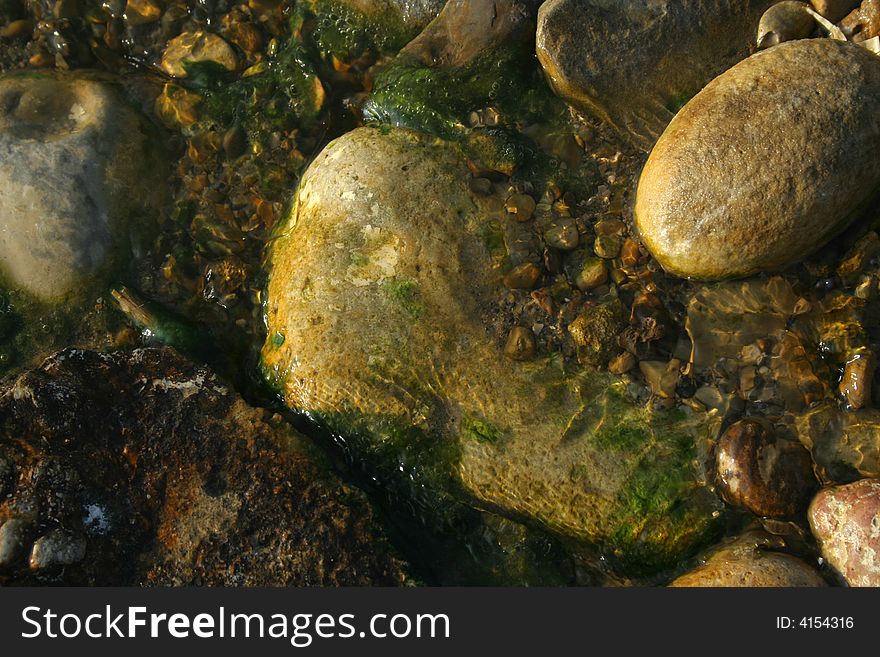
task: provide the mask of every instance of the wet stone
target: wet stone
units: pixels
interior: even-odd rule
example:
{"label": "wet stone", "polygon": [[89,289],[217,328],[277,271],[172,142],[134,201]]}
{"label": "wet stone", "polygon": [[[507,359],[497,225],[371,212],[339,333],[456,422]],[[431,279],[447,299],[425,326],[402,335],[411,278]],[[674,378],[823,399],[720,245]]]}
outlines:
{"label": "wet stone", "polygon": [[17,491],[0,501],[0,517],[22,518],[0,525],[0,550],[13,555],[0,565],[0,584],[139,585],[395,585],[405,580],[402,563],[393,555],[364,495],[337,480],[319,452],[282,420],[246,404],[207,367],[194,365],[169,349],[140,349],[130,352],[101,353],[68,349],[0,387],[0,449],[22,475]]}
{"label": "wet stone", "polygon": [[[712,81],[678,113],[653,149],[638,183],[634,218],[643,243],[668,272],[683,277],[710,280],[741,277],[783,267],[799,261],[818,250],[858,216],[880,182],[873,155],[880,146],[880,124],[874,121],[873,108],[880,96],[880,58],[856,44],[829,39],[805,39],[784,43],[751,56]],[[810,182],[803,185],[791,185],[793,180]]]}
{"label": "wet stone", "polygon": [[576,287],[583,291],[588,291],[603,285],[608,281],[608,272],[603,260],[595,257],[586,257],[581,259],[573,277],[573,281]]}
{"label": "wet stone", "polygon": [[541,268],[533,263],[527,262],[516,266],[505,275],[503,281],[504,285],[509,289],[518,289],[529,290],[534,289],[541,276]]}
{"label": "wet stone", "polygon": [[610,373],[617,374],[624,374],[632,370],[637,365],[637,359],[631,352],[623,352],[609,362],[608,369]]}
{"label": "wet stone", "polygon": [[624,320],[620,303],[615,301],[587,306],[582,312],[569,326],[568,330],[577,348],[578,360],[584,365],[596,368],[605,366],[618,348],[618,337],[624,326]]}
{"label": "wet stone", "polygon": [[564,217],[556,220],[547,227],[544,232],[544,238],[545,242],[549,247],[565,251],[572,251],[579,245],[580,239],[576,223],[573,219]]}
{"label": "wet stone", "polygon": [[535,200],[531,196],[524,194],[515,194],[508,198],[505,207],[507,211],[516,221],[523,222],[529,221],[533,216],[536,206]]}
{"label": "wet stone", "polygon": [[82,535],[58,528],[40,537],[34,542],[29,559],[30,569],[39,570],[53,567],[73,565],[82,560],[86,555],[86,540]]}
{"label": "wet stone", "polygon": [[844,18],[854,9],[859,6],[861,0],[809,0],[817,12],[832,22],[836,23]]}
{"label": "wet stone", "polygon": [[523,361],[531,359],[535,355],[536,345],[534,334],[530,329],[523,327],[514,327],[510,332],[504,348],[504,352],[507,357],[516,361]]}
{"label": "wet stone", "polygon": [[200,31],[182,33],[170,41],[167,45],[161,60],[161,67],[167,74],[177,78],[184,78],[188,76],[187,66],[191,64],[204,63],[209,63],[217,65],[230,72],[237,70],[239,64],[237,56],[231,46],[221,37],[212,33]]}
{"label": "wet stone", "polygon": [[874,356],[869,351],[861,351],[855,355],[846,363],[839,387],[839,392],[850,409],[861,409],[870,403],[872,382],[875,368]]}
{"label": "wet stone", "polygon": [[820,546],[822,554],[828,562],[846,581],[850,586],[880,586],[880,479],[864,479],[851,484],[823,489],[812,502],[809,512],[810,526]]}
{"label": "wet stone", "polygon": [[618,256],[621,246],[621,241],[618,237],[611,235],[598,235],[594,243],[594,251],[596,255],[603,259],[613,259]]}
{"label": "wet stone", "polygon": [[716,450],[716,467],[718,484],[723,496],[729,503],[747,509],[758,516],[779,517],[795,517],[805,509],[818,485],[813,474],[810,454],[800,443],[778,437],[764,422],[747,418],[734,424],[720,437]]}
{"label": "wet stone", "polygon": [[786,41],[808,38],[816,27],[815,19],[806,10],[807,5],[797,0],[786,0],[774,5],[767,10],[762,17],[758,27],[757,43],[759,48],[764,49]]}

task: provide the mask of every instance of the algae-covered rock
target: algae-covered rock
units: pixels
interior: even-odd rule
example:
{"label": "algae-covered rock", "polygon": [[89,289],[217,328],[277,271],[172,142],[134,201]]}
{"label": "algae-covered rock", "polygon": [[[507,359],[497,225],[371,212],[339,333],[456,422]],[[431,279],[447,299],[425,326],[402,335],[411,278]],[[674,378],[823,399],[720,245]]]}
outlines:
{"label": "algae-covered rock", "polygon": [[679,112],[655,146],[640,178],[635,207],[635,221],[645,244],[666,270],[679,276],[702,279],[725,279],[780,268],[798,261],[817,250],[855,218],[874,195],[880,180],[873,156],[880,145],[880,126],[874,109],[880,99],[880,58],[858,45],[827,39],[809,39],[784,43],[750,57],[714,80]]}
{"label": "algae-covered rock", "polygon": [[663,0],[648,2],[641,0],[549,0],[541,6],[538,18],[537,53],[549,81],[557,94],[580,109],[596,115],[631,136],[636,144],[647,150],[681,106],[713,78],[749,54],[761,15],[776,0]]}
{"label": "algae-covered rock", "polygon": [[361,458],[403,474],[441,513],[446,500],[466,500],[601,548],[616,563],[636,573],[666,567],[707,540],[718,529],[720,502],[705,486],[701,467],[716,427],[703,415],[651,411],[628,401],[623,381],[601,373],[568,373],[559,359],[539,353],[530,361],[511,361],[502,354],[506,336],[487,320],[506,292],[485,236],[505,211],[470,190],[468,171],[457,147],[406,130],[359,128],[328,145],[303,176],[291,213],[272,247],[266,308],[268,336],[261,355],[265,372],[291,407],[307,412],[340,433]]}
{"label": "algae-covered rock", "polygon": [[819,472],[825,482],[844,483],[862,477],[880,477],[880,409],[864,409],[856,411],[841,411],[836,404],[824,403],[813,408],[795,418],[800,441],[811,451]]}
{"label": "algae-covered rock", "polygon": [[0,82],[0,273],[10,287],[20,288],[41,300],[56,300],[81,289],[108,272],[116,262],[125,260],[158,212],[165,196],[167,169],[151,126],[106,82],[79,75],[34,73],[5,76]]}
{"label": "algae-covered rock", "polygon": [[0,584],[301,586],[330,585],[397,585],[406,581],[406,569],[384,540],[366,496],[337,479],[324,459],[304,437],[266,411],[250,407],[209,369],[188,362],[170,349],[143,349],[105,354],[68,348],[0,388]]}

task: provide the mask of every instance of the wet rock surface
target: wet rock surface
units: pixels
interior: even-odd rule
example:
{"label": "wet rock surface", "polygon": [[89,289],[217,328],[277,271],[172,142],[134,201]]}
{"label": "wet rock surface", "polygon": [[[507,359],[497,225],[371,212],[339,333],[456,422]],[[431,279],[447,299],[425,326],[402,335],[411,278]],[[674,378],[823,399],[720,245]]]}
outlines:
{"label": "wet rock surface", "polygon": [[759,540],[746,536],[725,547],[718,550],[708,557],[705,563],[694,570],[679,577],[670,584],[674,587],[822,587],[827,585],[816,569],[797,557],[773,549],[773,541],[764,538]]}
{"label": "wet rock surface", "polygon": [[[262,352],[264,370],[291,407],[306,410],[343,435],[361,436],[360,451],[369,461],[406,459],[408,468],[439,501],[450,477],[476,502],[608,550],[613,559],[636,571],[651,571],[698,547],[720,523],[718,500],[704,486],[698,465],[713,433],[711,420],[695,415],[655,412],[628,404],[623,382],[601,373],[567,377],[544,353],[527,362],[503,358],[505,334],[493,336],[491,317],[477,308],[492,308],[505,290],[481,235],[492,214],[486,200],[470,191],[469,174],[455,148],[408,132],[361,128],[344,136],[324,150],[303,177],[291,215],[273,248],[267,307],[269,336]],[[606,341],[623,327],[620,303],[599,307],[598,319],[580,332],[585,358],[600,355],[607,364]],[[392,184],[393,171],[405,169],[411,183],[404,190]]]}
{"label": "wet rock surface", "polygon": [[328,469],[328,464],[305,439],[270,414],[250,407],[207,368],[191,364],[169,349],[142,349],[127,353],[104,354],[70,349],[56,354],[40,367],[4,384],[0,393],[0,457],[12,476],[0,505],[0,580],[3,584],[134,585],[398,585],[406,579],[405,567],[384,541],[364,494],[341,483]]}
{"label": "wet rock surface", "polygon": [[809,517],[812,530],[820,544],[823,556],[843,577],[850,586],[880,586],[880,479],[864,479],[855,483],[825,489],[819,493],[811,504]]}
{"label": "wet rock surface", "polygon": [[116,258],[114,251],[130,246],[155,218],[166,195],[164,159],[153,128],[109,83],[87,77],[47,73],[26,76],[10,74],[0,79],[0,267],[0,273],[11,283],[42,299],[58,299],[90,283],[96,277],[107,272]]}
{"label": "wet rock surface", "polygon": [[[666,270],[680,276],[701,279],[725,279],[784,267],[814,252],[859,215],[879,182],[870,154],[880,140],[880,129],[870,109],[880,95],[880,59],[857,45],[825,39],[811,39],[785,43],[755,55],[715,79],[681,111],[656,144],[639,180],[634,218],[645,244]],[[750,117],[744,129],[743,117]]]}
{"label": "wet rock surface", "polygon": [[729,427],[716,444],[716,472],[722,494],[729,503],[746,508],[758,516],[781,517],[793,517],[804,511],[818,485],[813,474],[810,453],[798,442],[779,438],[767,423],[751,419],[744,419]]}
{"label": "wet rock surface", "polygon": [[550,84],[559,95],[583,111],[599,116],[627,134],[644,150],[648,150],[681,106],[711,80],[750,53],[759,19],[773,0],[725,0],[718,2],[683,0],[645,3],[639,0],[550,0],[541,6],[538,19],[537,52]]}

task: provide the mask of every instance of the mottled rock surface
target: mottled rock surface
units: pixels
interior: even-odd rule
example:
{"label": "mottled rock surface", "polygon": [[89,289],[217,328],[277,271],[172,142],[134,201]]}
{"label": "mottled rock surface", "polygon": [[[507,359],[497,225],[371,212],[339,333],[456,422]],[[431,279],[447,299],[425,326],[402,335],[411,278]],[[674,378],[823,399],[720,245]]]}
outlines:
{"label": "mottled rock surface", "polygon": [[[624,381],[602,373],[567,374],[557,360],[537,352],[529,361],[511,361],[502,353],[510,329],[492,319],[507,292],[502,283],[504,271],[491,256],[492,222],[508,221],[504,207],[470,191],[468,169],[456,147],[403,130],[360,128],[340,138],[322,152],[303,177],[291,215],[274,243],[266,309],[270,332],[262,353],[265,372],[293,408],[303,409],[327,423],[366,459],[404,468],[438,504],[449,489],[480,505],[600,547],[611,557],[637,570],[664,567],[708,539],[721,521],[719,501],[705,486],[701,467],[716,427],[704,416],[652,411],[627,400]],[[407,185],[398,184],[400,172],[405,172]]]}
{"label": "mottled rock surface", "polygon": [[151,126],[107,83],[83,76],[39,72],[25,75],[11,75],[0,79],[0,277],[42,299],[59,299],[106,272],[113,262],[116,249],[130,252],[134,235],[144,232],[165,198],[167,164],[163,166],[161,148]]}
{"label": "mottled rock surface", "polygon": [[880,181],[880,173],[874,165],[874,154],[880,145],[880,123],[874,109],[880,97],[880,58],[854,44],[827,39],[809,39],[784,43],[750,57],[714,80],[676,116],[654,148],[639,180],[634,217],[644,243],[667,271],[680,276],[701,279],[720,279],[744,276],[789,265],[813,253],[852,221],[871,199]]}
{"label": "mottled rock surface", "polygon": [[385,545],[364,495],[337,480],[311,446],[284,423],[248,405],[206,368],[191,364],[169,349],[142,349],[127,353],[102,354],[68,349],[0,388],[0,461],[14,474],[0,503],[0,584],[62,583],[69,585],[395,585],[405,580],[403,565]]}
{"label": "mottled rock surface", "polygon": [[680,107],[709,81],[750,53],[761,15],[775,0],[661,0],[647,3],[642,0],[549,0],[541,6],[538,18],[537,53],[549,81],[556,93],[575,106],[612,124],[631,137],[636,144],[647,151]]}
{"label": "mottled rock surface", "polygon": [[813,474],[810,453],[798,442],[780,438],[768,423],[748,418],[731,425],[716,444],[716,474],[723,496],[728,502],[747,509],[758,516],[777,517],[793,517],[805,510],[811,497],[818,485]]}
{"label": "mottled rock surface", "polygon": [[710,556],[703,565],[671,582],[673,587],[824,587],[826,583],[816,570],[802,560],[792,555],[767,549],[758,541],[741,539],[717,551]]}
{"label": "mottled rock surface", "polygon": [[825,489],[819,493],[811,504],[809,518],[811,527],[819,543],[823,556],[843,577],[852,586],[880,586],[880,479],[865,479],[851,484]]}

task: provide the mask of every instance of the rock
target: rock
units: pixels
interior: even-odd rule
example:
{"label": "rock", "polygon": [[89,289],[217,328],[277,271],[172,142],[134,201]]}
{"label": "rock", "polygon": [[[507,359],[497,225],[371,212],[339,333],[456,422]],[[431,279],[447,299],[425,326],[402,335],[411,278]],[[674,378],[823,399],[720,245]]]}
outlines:
{"label": "rock", "polygon": [[839,391],[849,408],[854,410],[859,409],[869,404],[871,397],[871,388],[875,367],[873,354],[866,350],[855,355],[846,363],[839,387]]}
{"label": "rock", "polygon": [[[168,168],[153,129],[117,92],[112,85],[89,77],[46,73],[30,73],[26,75],[9,75],[0,79],[0,278],[5,277],[8,285],[18,287],[41,299],[59,299],[84,287],[106,275],[116,261],[125,261],[158,213],[165,197]],[[115,257],[117,250],[129,254]]]}
{"label": "rock", "polygon": [[758,26],[757,43],[759,49],[764,49],[786,41],[808,38],[816,28],[816,21],[808,10],[808,4],[794,0],[785,0],[770,7],[761,18]]}
{"label": "rock", "polygon": [[862,47],[829,39],[792,41],[754,55],[714,80],[677,115],[653,150],[639,181],[634,216],[644,244],[667,271],[685,278],[716,279],[740,277],[789,265],[813,253],[852,221],[870,200],[880,182],[880,174],[872,163],[872,153],[880,144],[880,127],[869,108],[880,99],[880,59]]}
{"label": "rock", "polygon": [[834,23],[841,21],[848,14],[860,4],[860,0],[809,0],[816,11],[829,20]]}
{"label": "rock", "polygon": [[533,263],[527,262],[516,266],[509,271],[505,276],[502,283],[509,289],[522,289],[527,290],[534,289],[538,282],[541,276],[541,269]]}
{"label": "rock", "polygon": [[161,59],[161,67],[168,75],[178,78],[184,78],[189,77],[187,67],[193,64],[212,64],[231,72],[237,71],[239,65],[238,58],[232,47],[221,37],[212,33],[197,30],[192,32],[185,32],[172,39],[167,45]]}
{"label": "rock", "polygon": [[393,585],[404,581],[403,565],[386,546],[364,495],[337,481],[322,458],[301,435],[267,413],[250,407],[205,367],[193,365],[167,348],[105,354],[68,349],[48,359],[43,365],[0,387],[0,456],[14,464],[21,475],[10,496],[0,500],[0,564],[0,585],[54,583],[73,585]]}
{"label": "rock", "polygon": [[647,151],[681,106],[712,79],[749,54],[760,17],[775,0],[663,0],[647,3],[642,0],[548,0],[539,8],[536,52],[549,82],[557,94],[579,109],[594,115],[629,135],[638,146]]}
{"label": "rock", "polygon": [[578,247],[579,241],[579,235],[576,223],[571,217],[560,217],[546,228],[544,234],[545,243],[550,247],[565,251],[571,251]]}
{"label": "rock", "polygon": [[530,329],[523,327],[514,327],[509,334],[504,350],[505,355],[516,361],[523,361],[528,360],[534,357],[536,346],[534,334]]}
{"label": "rock", "polygon": [[796,516],[805,510],[818,485],[813,474],[811,455],[800,443],[778,437],[768,425],[756,419],[743,419],[730,426],[719,440],[716,449],[716,474],[721,495],[730,503],[746,509],[758,516],[766,517],[789,518]]}
{"label": "rock", "polygon": [[[456,147],[412,132],[393,129],[358,128],[328,145],[304,174],[291,211],[270,254],[266,313],[269,335],[261,353],[264,373],[291,408],[304,410],[346,439],[353,452],[371,465],[390,492],[407,491],[439,517],[449,513],[450,499],[499,511],[585,545],[598,547],[616,568],[642,573],[666,567],[708,540],[723,520],[720,501],[705,487],[701,465],[717,425],[703,415],[654,411],[628,401],[625,380],[605,374],[565,372],[551,354],[520,363],[502,356],[507,330],[490,322],[491,310],[508,297],[485,236],[489,222],[510,223],[503,207],[470,190],[467,164]],[[618,327],[626,318],[618,302],[600,306],[604,325]],[[400,185],[400,171],[405,165],[407,185]],[[619,349],[604,355],[603,367]]]}
{"label": "rock", "polygon": [[521,222],[529,221],[532,217],[536,208],[536,204],[534,200],[530,195],[522,194],[515,194],[510,196],[506,203],[506,210],[516,221]]}
{"label": "rock", "polygon": [[577,288],[583,291],[589,291],[605,284],[608,280],[608,273],[602,258],[586,256],[577,259],[576,266],[572,277],[574,283]]}
{"label": "rock", "polygon": [[841,29],[848,38],[857,43],[866,41],[880,34],[880,0],[864,0],[859,7],[843,19],[840,24]]}
{"label": "rock", "polygon": [[494,0],[490,3],[480,0],[448,0],[439,15],[412,41],[402,51],[403,55],[417,58],[428,67],[461,67],[471,63],[482,54],[511,40],[515,40],[527,34],[534,25],[533,20],[534,12],[539,0]]}
{"label": "rock", "polygon": [[822,554],[829,564],[837,570],[850,586],[880,586],[880,479],[864,479],[851,484],[824,489],[816,497],[810,506],[809,517],[811,529],[819,543]]}
{"label": "rock", "polygon": [[39,570],[56,567],[73,565],[83,560],[86,555],[86,540],[83,535],[73,533],[63,529],[56,528],[36,540],[33,545],[29,560],[30,567],[34,570]]}
{"label": "rock", "polygon": [[849,412],[840,410],[835,403],[822,403],[795,417],[799,440],[811,451],[822,482],[844,483],[863,477],[880,477],[880,411],[872,408]]}
{"label": "rock", "polygon": [[815,569],[800,559],[785,553],[764,549],[761,543],[745,538],[717,551],[709,557],[705,564],[692,571],[681,576],[671,583],[671,587],[825,587],[826,583]]}
{"label": "rock", "polygon": [[569,332],[577,348],[578,359],[581,364],[593,368],[600,368],[606,365],[618,348],[618,337],[625,325],[622,306],[617,300],[610,302],[586,306],[582,312],[568,327]]}

